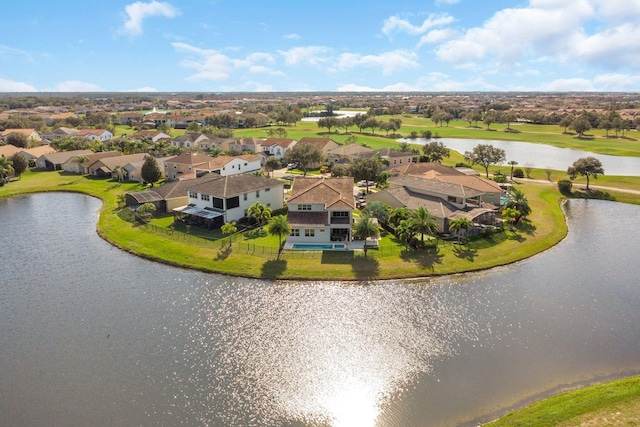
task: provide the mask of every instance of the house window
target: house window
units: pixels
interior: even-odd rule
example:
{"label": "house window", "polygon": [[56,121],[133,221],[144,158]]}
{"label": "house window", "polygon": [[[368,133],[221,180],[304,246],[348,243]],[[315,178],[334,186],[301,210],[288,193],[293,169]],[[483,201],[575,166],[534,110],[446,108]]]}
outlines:
{"label": "house window", "polygon": [[298,229],[292,229],[290,235],[291,236],[295,237],[299,237],[300,235],[300,230]]}
{"label": "house window", "polygon": [[456,203],[457,201],[456,197],[452,196],[448,196],[447,199],[447,201],[451,202]]}
{"label": "house window", "polygon": [[[189,191],[189,197],[192,198],[196,198],[197,200],[198,195],[197,193]],[[175,176],[174,177],[175,179]]]}
{"label": "house window", "polygon": [[244,165],[245,166],[247,166],[249,164],[245,162]]}
{"label": "house window", "polygon": [[267,207],[271,207],[271,204],[269,203],[267,203]]}
{"label": "house window", "polygon": [[236,208],[240,206],[239,196],[237,196],[227,199],[227,209],[231,209]]}
{"label": "house window", "polygon": [[243,196],[243,200],[246,201],[247,201],[248,197],[248,195],[246,192]]}
{"label": "house window", "polygon": [[349,216],[349,212],[347,211],[333,211],[332,213],[332,217],[347,217]]}
{"label": "house window", "polygon": [[268,192],[272,189],[271,188],[267,188],[263,191]]}
{"label": "house window", "polygon": [[311,211],[311,205],[309,204],[299,204],[297,208],[298,208],[299,211]]}
{"label": "house window", "polygon": [[224,209],[224,199],[215,197],[213,199],[213,207],[219,209]]}
{"label": "house window", "polygon": [[210,199],[210,195],[205,194],[201,194],[200,196],[201,200],[205,201],[209,201]]}
{"label": "house window", "polygon": [[315,229],[305,229],[305,237],[314,237],[315,235]]}
{"label": "house window", "polygon": [[256,191],[256,197],[259,197],[260,195],[260,191],[258,191],[260,190]]}

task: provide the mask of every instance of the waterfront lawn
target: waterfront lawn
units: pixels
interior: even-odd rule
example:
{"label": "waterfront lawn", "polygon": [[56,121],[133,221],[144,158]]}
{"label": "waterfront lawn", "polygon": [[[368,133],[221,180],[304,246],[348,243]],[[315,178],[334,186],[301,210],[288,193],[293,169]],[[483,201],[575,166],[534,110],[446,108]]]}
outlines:
{"label": "waterfront lawn", "polygon": [[491,427],[514,426],[569,426],[592,425],[637,425],[640,421],[640,376],[633,377],[572,391],[546,399],[520,410],[507,415],[487,425]]}

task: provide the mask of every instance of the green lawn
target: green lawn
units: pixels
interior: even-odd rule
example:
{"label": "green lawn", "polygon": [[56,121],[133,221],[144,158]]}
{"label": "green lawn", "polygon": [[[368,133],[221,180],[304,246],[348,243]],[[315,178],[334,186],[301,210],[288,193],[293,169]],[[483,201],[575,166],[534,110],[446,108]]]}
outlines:
{"label": "green lawn", "polygon": [[507,415],[486,425],[492,427],[515,426],[607,426],[640,425],[640,375],[603,384],[572,391],[546,399],[520,410]]}
{"label": "green lawn", "polygon": [[535,183],[521,184],[533,209],[530,221],[524,223],[514,232],[506,231],[484,239],[471,240],[465,247],[448,241],[426,251],[405,251],[403,246],[390,236],[384,236],[380,250],[370,250],[366,258],[362,252],[327,252],[285,251],[277,260],[277,237],[245,233],[234,237],[230,248],[227,239],[219,240],[219,232],[192,228],[184,234],[177,223],[174,231],[169,229],[173,218],[166,216],[152,221],[153,227],[148,227],[135,222],[127,222],[118,215],[117,196],[127,191],[138,191],[144,188],[137,184],[119,184],[112,181],[58,172],[28,172],[20,179],[0,188],[0,197],[39,191],[74,191],[94,195],[104,201],[97,227],[100,235],[117,246],[145,257],[172,264],[208,271],[253,277],[363,280],[438,275],[483,269],[523,259],[555,244],[563,238],[567,230],[559,204],[561,196],[554,186]]}

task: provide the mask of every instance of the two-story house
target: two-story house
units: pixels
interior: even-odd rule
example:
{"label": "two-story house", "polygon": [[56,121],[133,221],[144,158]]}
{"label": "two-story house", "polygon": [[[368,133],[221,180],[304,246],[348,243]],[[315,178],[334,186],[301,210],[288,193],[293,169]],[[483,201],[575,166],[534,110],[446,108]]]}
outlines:
{"label": "two-story house", "polygon": [[165,178],[169,180],[184,179],[193,179],[209,173],[214,173],[224,176],[239,174],[257,171],[261,169],[260,158],[254,154],[248,154],[236,156],[223,156],[213,157],[203,154],[198,154],[190,152],[186,152],[166,161],[164,164]]}
{"label": "two-story house", "polygon": [[280,160],[284,159],[285,152],[294,146],[298,142],[294,139],[284,138],[265,138],[261,144],[262,151],[267,157],[272,156]]}
{"label": "two-story house", "polygon": [[259,202],[273,210],[282,209],[284,205],[284,183],[278,180],[245,174],[225,176],[210,174],[192,181],[193,185],[187,187],[188,197],[188,205],[173,209],[177,217],[185,217],[191,222],[211,227],[217,227],[227,222],[237,221],[247,216],[248,209],[254,202]]}
{"label": "two-story house", "polygon": [[87,138],[93,140],[105,141],[109,140],[113,138],[113,134],[109,131],[105,129],[82,129],[77,132],[76,136],[81,137]]}
{"label": "two-story house", "polygon": [[353,194],[353,179],[349,177],[334,178],[296,177],[293,182],[291,194],[287,201],[288,209],[287,218],[291,228],[291,233],[284,248],[292,248],[294,243],[311,243],[318,244],[351,241],[352,235],[353,211],[355,207],[355,202]]}
{"label": "two-story house", "polygon": [[449,227],[449,220],[464,217],[477,224],[495,225],[498,211],[497,207],[489,203],[483,202],[484,192],[458,183],[453,183],[432,179],[406,175],[399,175],[388,180],[389,188],[367,196],[367,202],[378,201],[385,203],[392,208],[402,207],[413,210],[423,206],[434,216],[438,227],[441,232],[446,233]]}

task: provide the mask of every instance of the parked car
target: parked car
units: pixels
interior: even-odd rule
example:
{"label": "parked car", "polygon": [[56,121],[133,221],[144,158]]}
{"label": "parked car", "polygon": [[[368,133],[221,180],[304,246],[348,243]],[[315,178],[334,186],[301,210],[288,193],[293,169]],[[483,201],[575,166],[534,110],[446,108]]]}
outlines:
{"label": "parked car", "polygon": [[290,163],[287,165],[287,169],[290,170],[294,169],[298,167],[298,163]]}
{"label": "parked car", "polygon": [[[366,180],[362,180],[357,183],[358,188],[359,187],[365,187],[367,186],[367,182]],[[374,186],[374,181],[368,181],[368,186]]]}

